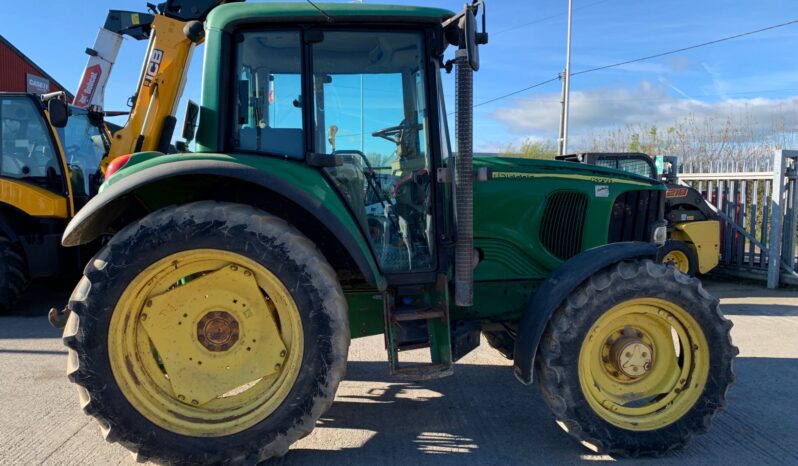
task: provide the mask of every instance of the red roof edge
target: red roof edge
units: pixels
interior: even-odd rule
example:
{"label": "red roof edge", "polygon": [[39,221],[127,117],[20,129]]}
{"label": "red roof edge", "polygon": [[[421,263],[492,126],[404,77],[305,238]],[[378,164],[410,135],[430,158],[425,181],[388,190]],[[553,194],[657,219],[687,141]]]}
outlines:
{"label": "red roof edge", "polygon": [[4,44],[12,50],[37,71],[45,78],[52,82],[66,93],[69,103],[74,99],[74,95],[70,92],[54,78],[40,67],[31,59],[16,47],[1,34],[0,35],[0,43]]}

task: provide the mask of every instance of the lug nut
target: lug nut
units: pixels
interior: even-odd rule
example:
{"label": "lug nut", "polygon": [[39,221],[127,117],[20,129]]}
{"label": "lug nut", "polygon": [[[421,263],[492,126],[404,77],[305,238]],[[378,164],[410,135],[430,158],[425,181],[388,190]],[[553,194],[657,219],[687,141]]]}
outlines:
{"label": "lug nut", "polygon": [[198,400],[192,400],[192,405],[196,405],[200,404],[198,402]]}
{"label": "lug nut", "polygon": [[147,320],[148,316],[146,313],[143,313],[141,316],[141,320],[143,321]]}
{"label": "lug nut", "polygon": [[146,303],[147,308],[148,307],[152,307],[152,304],[153,306],[152,300],[148,300]]}
{"label": "lug nut", "polygon": [[233,265],[229,268],[233,271],[237,271],[238,269],[238,267],[234,265]]}
{"label": "lug nut", "polygon": [[275,365],[275,370],[278,371],[281,369],[281,363],[280,365],[279,363]]}
{"label": "lug nut", "polygon": [[183,395],[178,395],[177,397],[180,401],[184,401],[185,400],[185,396]]}
{"label": "lug nut", "polygon": [[284,350],[280,352],[280,357],[283,357],[283,359],[286,355],[287,354],[285,350]]}

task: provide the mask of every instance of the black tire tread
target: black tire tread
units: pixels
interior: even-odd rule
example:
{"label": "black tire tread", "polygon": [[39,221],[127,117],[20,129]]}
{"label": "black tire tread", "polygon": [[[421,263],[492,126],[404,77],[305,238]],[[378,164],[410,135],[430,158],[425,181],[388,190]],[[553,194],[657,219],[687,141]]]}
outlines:
{"label": "black tire tread", "polygon": [[27,288],[30,283],[27,264],[22,253],[21,247],[6,236],[0,235],[0,313],[9,311]]}
{"label": "black tire tread", "polygon": [[[628,457],[656,456],[684,448],[696,434],[705,433],[710,427],[713,418],[726,407],[728,390],[734,380],[732,361],[739,351],[732,343],[730,332],[733,323],[720,312],[718,299],[706,292],[698,279],[687,276],[674,268],[647,260],[638,262],[621,262],[596,274],[574,291],[554,314],[543,337],[536,360],[536,376],[541,394],[563,429],[581,442],[589,444],[599,452]],[[684,426],[680,421],[681,431],[658,442],[639,442],[634,438],[641,433],[625,431],[583,414],[592,410],[582,396],[578,381],[573,387],[566,372],[576,366],[576,362],[563,350],[564,346],[580,338],[577,327],[593,324],[587,308],[599,293],[613,293],[623,286],[632,286],[639,290],[662,289],[673,295],[686,295],[701,302],[705,309],[711,309],[709,318],[724,336],[723,341],[716,342],[711,352],[711,366],[720,365],[719,389],[705,392],[691,411],[683,419],[695,412],[700,416]],[[712,348],[711,337],[707,335],[708,342]],[[652,280],[657,282],[652,288]],[[612,443],[605,439],[612,438]]]}
{"label": "black tire tread", "polygon": [[97,420],[106,441],[120,444],[130,451],[138,462],[151,461],[162,464],[175,464],[174,459],[162,457],[160,451],[150,451],[141,439],[127,430],[124,424],[113,425],[91,395],[92,385],[87,383],[95,376],[79,363],[89,357],[92,349],[86,346],[85,335],[80,325],[81,315],[90,318],[88,301],[90,293],[102,292],[104,281],[113,265],[108,262],[111,247],[124,244],[143,229],[157,228],[179,219],[195,218],[198,223],[205,219],[224,219],[226,224],[241,225],[255,225],[259,231],[279,231],[279,241],[290,250],[295,260],[309,265],[306,269],[323,292],[324,312],[328,314],[334,330],[333,334],[342,336],[333,341],[332,361],[329,368],[328,384],[323,387],[321,396],[314,397],[312,409],[290,429],[266,445],[254,442],[232,454],[226,450],[204,458],[201,464],[253,465],[271,458],[286,455],[291,444],[310,433],[314,429],[317,419],[332,405],[338,385],[345,375],[346,361],[350,339],[347,304],[335,272],[315,244],[283,220],[247,205],[207,201],[203,201],[159,210],[123,229],[112,238],[111,242],[91,259],[85,268],[83,277],[69,299],[70,316],[64,330],[63,341],[68,350],[68,376],[73,383],[77,384],[83,411]]}

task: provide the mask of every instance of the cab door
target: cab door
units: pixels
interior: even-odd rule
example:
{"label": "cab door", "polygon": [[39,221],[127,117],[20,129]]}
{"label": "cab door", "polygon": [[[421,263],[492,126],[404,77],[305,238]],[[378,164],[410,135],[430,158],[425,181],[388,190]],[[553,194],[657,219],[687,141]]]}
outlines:
{"label": "cab door", "polygon": [[0,202],[34,217],[64,219],[70,216],[69,190],[66,181],[64,169],[57,143],[40,105],[28,95],[0,95]]}

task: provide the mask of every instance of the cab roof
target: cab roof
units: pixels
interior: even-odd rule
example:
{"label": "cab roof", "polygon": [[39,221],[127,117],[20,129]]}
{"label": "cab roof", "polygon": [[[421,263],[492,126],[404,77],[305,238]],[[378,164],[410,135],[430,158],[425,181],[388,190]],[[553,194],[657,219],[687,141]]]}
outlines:
{"label": "cab roof", "polygon": [[349,23],[439,24],[455,14],[451,11],[438,8],[392,5],[352,3],[315,3],[324,14],[307,2],[276,3],[232,3],[219,6],[208,15],[206,28],[212,29],[230,30],[240,25],[255,23],[320,23],[324,24]]}

